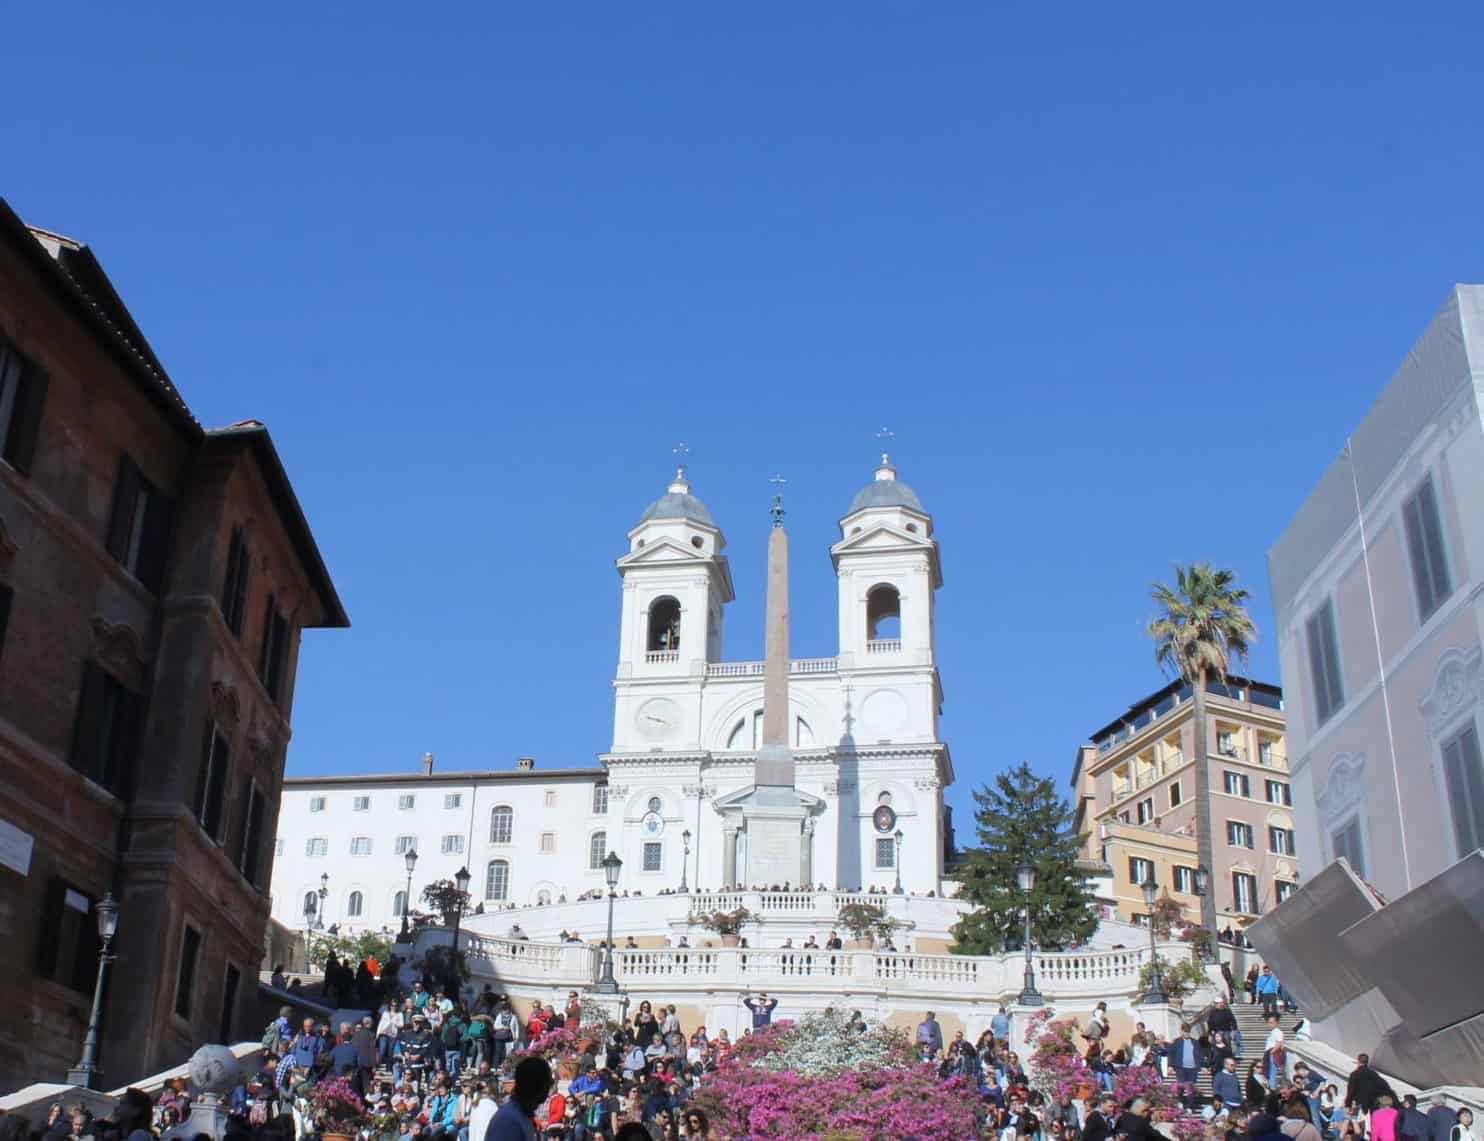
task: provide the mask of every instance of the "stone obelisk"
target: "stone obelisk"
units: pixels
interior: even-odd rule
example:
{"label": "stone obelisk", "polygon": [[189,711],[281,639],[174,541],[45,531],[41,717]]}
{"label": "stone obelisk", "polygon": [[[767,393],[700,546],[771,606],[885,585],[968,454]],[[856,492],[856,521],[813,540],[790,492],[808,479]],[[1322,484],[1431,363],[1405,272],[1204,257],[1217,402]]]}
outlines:
{"label": "stone obelisk", "polygon": [[803,824],[806,812],[795,788],[795,765],[790,745],[789,668],[788,540],[782,521],[781,497],[775,497],[773,526],[768,545],[765,645],[763,737],[755,762],[753,794],[743,809],[747,835],[747,879],[750,885],[769,887],[786,883],[796,887],[805,880]]}

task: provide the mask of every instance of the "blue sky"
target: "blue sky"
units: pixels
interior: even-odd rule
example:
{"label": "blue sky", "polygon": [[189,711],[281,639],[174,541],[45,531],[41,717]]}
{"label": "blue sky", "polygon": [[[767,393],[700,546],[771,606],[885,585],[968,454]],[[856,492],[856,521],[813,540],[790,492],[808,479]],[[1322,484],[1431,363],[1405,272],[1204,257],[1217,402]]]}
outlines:
{"label": "blue sky", "polygon": [[946,572],[937,629],[961,830],[971,787],[1021,759],[1065,782],[1076,743],[1161,682],[1144,636],[1148,585],[1178,559],[1210,558],[1240,572],[1262,634],[1251,669],[1277,680],[1264,553],[1455,280],[1479,280],[1479,6],[1318,5],[1241,19],[1179,6],[896,4],[406,5],[328,3],[247,8],[21,5],[7,11],[0,191],[27,220],[89,241],[202,421],[262,418],[270,425],[355,625],[304,638],[289,765],[292,773],[409,770],[430,749],[443,767],[585,764],[608,745],[624,533],[666,481],[676,441],[690,444],[693,483],[727,533],[739,597],[728,613],[727,656],[759,657],[769,475],[788,475],[797,656],[834,653],[834,585],[826,548],[851,494],[870,478],[880,426],[891,425],[901,471],[934,513]]}

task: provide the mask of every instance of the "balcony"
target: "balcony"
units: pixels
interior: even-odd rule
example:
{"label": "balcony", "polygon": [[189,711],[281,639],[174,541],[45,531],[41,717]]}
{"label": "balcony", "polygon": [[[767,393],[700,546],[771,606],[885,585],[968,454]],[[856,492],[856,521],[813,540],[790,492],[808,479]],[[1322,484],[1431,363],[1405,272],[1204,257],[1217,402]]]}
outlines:
{"label": "balcony", "polygon": [[[707,663],[706,674],[707,678],[760,677],[765,673],[766,665],[765,661],[747,661],[745,662],[721,662]],[[837,668],[837,659],[833,657],[825,658],[799,659],[790,660],[789,671],[792,675],[834,673]]]}
{"label": "balcony", "polygon": [[653,664],[674,663],[679,661],[679,655],[678,651],[650,651],[646,653],[645,660],[647,664]]}
{"label": "balcony", "polygon": [[866,644],[867,654],[884,654],[901,652],[902,642],[900,638],[888,638],[868,640]]}

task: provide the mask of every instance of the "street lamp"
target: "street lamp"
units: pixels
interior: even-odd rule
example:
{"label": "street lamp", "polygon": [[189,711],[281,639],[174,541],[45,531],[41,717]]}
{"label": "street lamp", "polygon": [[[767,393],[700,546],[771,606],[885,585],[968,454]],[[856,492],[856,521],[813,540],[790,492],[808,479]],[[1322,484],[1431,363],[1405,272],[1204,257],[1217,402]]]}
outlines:
{"label": "street lamp", "polygon": [[311,891],[305,895],[304,908],[304,975],[309,975],[311,969],[310,956],[310,946],[311,934],[318,908],[317,894]]}
{"label": "street lamp", "polygon": [[458,892],[457,903],[454,920],[453,939],[453,956],[450,968],[452,986],[449,987],[456,999],[461,990],[462,981],[458,958],[459,946],[459,938],[462,915],[469,885],[472,877],[466,866],[461,866],[454,878]]}
{"label": "street lamp", "polygon": [[615,852],[611,851],[602,861],[602,865],[609,890],[608,899],[607,937],[601,977],[595,988],[596,992],[608,994],[618,993],[618,986],[614,975],[613,936],[613,925],[614,903],[622,862]]}
{"label": "street lamp", "polygon": [[[1206,939],[1201,949],[1201,957],[1204,962],[1213,963],[1219,960],[1218,942],[1219,936],[1217,931],[1208,931]],[[1204,865],[1200,865],[1195,869],[1194,882],[1194,892],[1198,898],[1202,898],[1208,894],[1210,882],[1210,874],[1208,868]]]}
{"label": "street lamp", "polygon": [[408,914],[410,906],[412,877],[418,857],[416,849],[409,849],[404,857],[407,874],[407,885],[404,897],[400,941],[407,941],[410,937],[408,921]]}
{"label": "street lamp", "polygon": [[1025,966],[1023,987],[1017,999],[1018,1004],[1022,1006],[1040,1006],[1044,999],[1036,988],[1032,958],[1030,894],[1035,886],[1036,868],[1028,862],[1021,865],[1017,870],[1016,876],[1018,885],[1025,898]]}
{"label": "street lamp", "polygon": [[1150,987],[1141,1000],[1143,1005],[1164,1004],[1168,1001],[1162,985],[1159,961],[1157,957],[1153,910],[1157,893],[1157,887],[1153,873],[1141,885],[1145,903],[1149,910],[1150,948],[1151,952],[1152,973]]}
{"label": "street lamp", "polygon": [[109,891],[102,899],[94,904],[94,911],[101,942],[93,1002],[81,1060],[67,1073],[68,1084],[91,1089],[95,1075],[99,1072],[97,1064],[98,1032],[101,1016],[107,964],[115,958],[107,953],[117,927],[119,906]]}
{"label": "street lamp", "polygon": [[687,829],[682,832],[683,851],[682,878],[679,891],[682,895],[688,892],[687,875],[688,861],[691,849],[690,844],[692,833]]}
{"label": "street lamp", "polygon": [[894,834],[895,848],[895,879],[894,894],[904,894],[901,879],[901,851],[904,835],[901,829],[897,829]]}

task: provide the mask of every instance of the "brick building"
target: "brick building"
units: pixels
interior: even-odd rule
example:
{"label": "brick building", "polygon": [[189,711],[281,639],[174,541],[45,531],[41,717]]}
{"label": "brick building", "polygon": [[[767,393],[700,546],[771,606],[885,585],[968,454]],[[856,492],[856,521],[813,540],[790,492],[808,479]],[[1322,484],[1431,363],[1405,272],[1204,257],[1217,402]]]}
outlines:
{"label": "brick building", "polygon": [[6,934],[6,969],[0,972],[0,1089],[62,1077],[80,1056],[97,964],[98,942],[91,904],[110,890],[122,905],[103,1017],[100,1063],[106,1088],[181,1061],[200,1043],[255,1035],[256,984],[268,911],[273,847],[301,630],[349,624],[266,429],[255,421],[205,430],[193,416],[89,249],[69,239],[27,226],[0,200],[0,829],[0,930]]}

